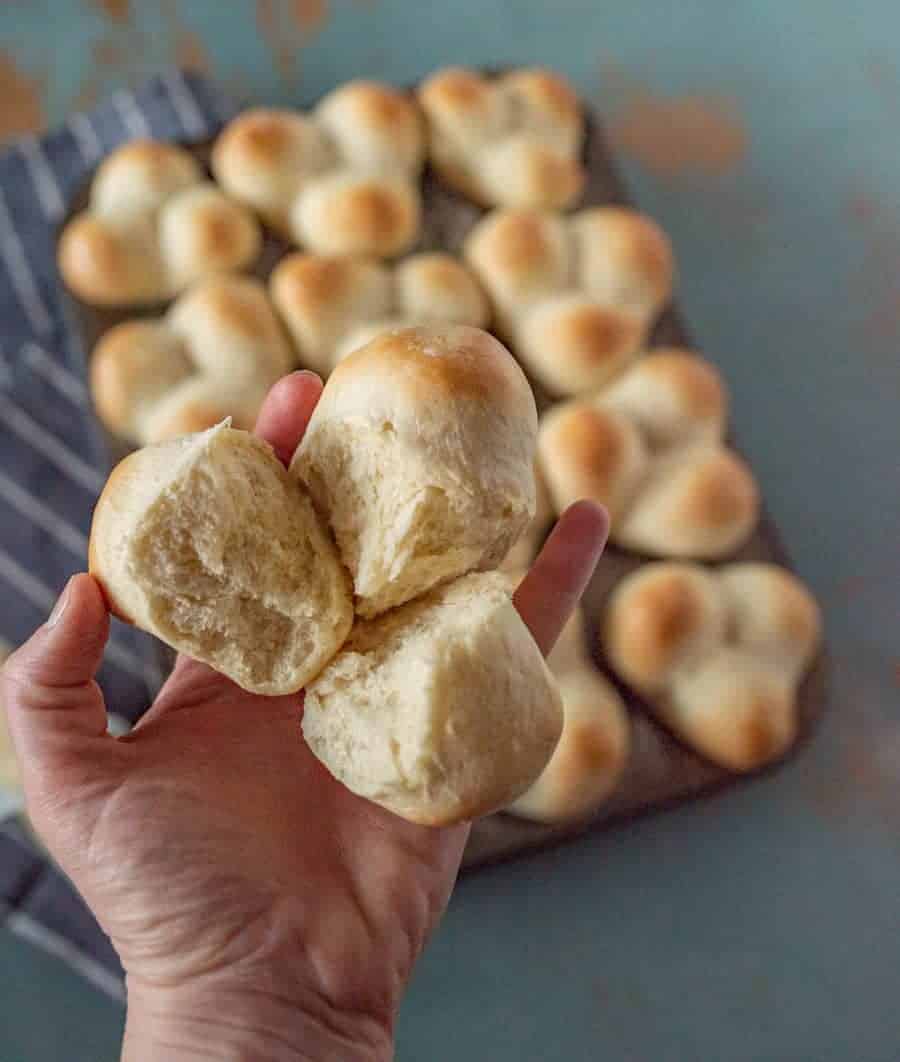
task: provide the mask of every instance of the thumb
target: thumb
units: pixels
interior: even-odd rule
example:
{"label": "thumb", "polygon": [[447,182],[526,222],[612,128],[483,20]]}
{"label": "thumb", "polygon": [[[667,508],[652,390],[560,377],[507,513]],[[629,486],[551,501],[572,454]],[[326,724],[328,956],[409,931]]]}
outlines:
{"label": "thumb", "polygon": [[109,630],[109,621],[105,602],[97,583],[86,573],[71,578],[48,619],[24,645],[9,657],[3,668],[0,700],[6,707],[9,730],[27,789],[30,776],[55,763],[64,755],[84,752],[85,743],[112,740],[107,733],[107,718],[102,693],[93,678],[101,661]]}

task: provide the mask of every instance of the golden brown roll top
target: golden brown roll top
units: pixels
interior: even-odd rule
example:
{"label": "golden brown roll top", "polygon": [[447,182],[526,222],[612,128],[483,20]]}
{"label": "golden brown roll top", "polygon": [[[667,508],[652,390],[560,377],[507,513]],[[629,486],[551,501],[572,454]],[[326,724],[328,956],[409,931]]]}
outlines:
{"label": "golden brown roll top", "polygon": [[557,513],[582,497],[605,505],[611,514],[611,541],[628,549],[655,556],[709,559],[727,556],[743,544],[756,526],[759,509],[758,491],[749,467],[723,443],[728,400],[722,380],[711,364],[685,351],[667,350],[641,360],[603,393],[592,399],[578,399],[552,407],[542,418],[538,446],[540,467]]}
{"label": "golden brown roll top", "polygon": [[712,761],[733,770],[751,770],[783,754],[796,737],[796,688],[808,669],[819,644],[821,622],[816,602],[796,577],[775,565],[751,563],[729,565],[712,571],[689,563],[649,564],[622,581],[611,596],[604,621],[602,639],[607,659],[620,677],[642,695],[665,723],[680,737]]}
{"label": "golden brown roll top", "polygon": [[238,200],[253,208],[284,236],[319,254],[394,256],[406,250],[417,238],[420,224],[420,199],[416,181],[422,164],[423,136],[415,106],[400,91],[374,82],[358,81],[346,84],[325,97],[310,114],[280,109],[255,109],[239,115],[221,133],[213,149],[212,168],[220,184]]}
{"label": "golden brown roll top", "polygon": [[623,207],[601,207],[585,209],[570,217],[525,210],[495,211],[476,225],[466,240],[465,255],[492,300],[497,326],[533,377],[555,395],[577,395],[596,392],[609,384],[641,351],[649,330],[671,293],[673,274],[671,247],[664,233],[650,219]]}
{"label": "golden brown roll top", "polygon": [[99,167],[92,183],[89,207],[70,221],[61,235],[58,251],[58,264],[65,284],[83,300],[105,306],[152,303],[171,297],[198,280],[246,267],[256,259],[262,242],[257,223],[249,211],[206,179],[191,154],[174,145],[139,139],[113,152]]}
{"label": "golden brown roll top", "polygon": [[[581,608],[576,608],[547,659],[547,665],[557,681],[563,706],[563,730],[552,757],[535,783],[506,809],[519,817],[545,823],[562,823],[585,818],[597,811],[617,788],[627,764],[631,745],[631,726],[626,708],[619,694],[593,663],[587,644],[584,615]],[[525,572],[511,573],[511,585],[517,585]]]}
{"label": "golden brown roll top", "polygon": [[431,163],[444,180],[482,205],[518,206],[543,209],[571,206],[581,193],[585,175],[580,160],[584,122],[577,96],[565,78],[544,69],[519,69],[492,79],[463,68],[449,68],[433,74],[420,88],[418,98],[427,120]]}
{"label": "golden brown roll top", "polygon": [[471,273],[451,255],[440,253],[424,253],[409,257],[393,267],[368,259],[292,254],[277,265],[270,282],[271,297],[291,333],[302,363],[326,376],[340,359],[384,330],[426,324],[464,324],[482,328],[487,324],[488,310],[485,296]]}
{"label": "golden brown roll top", "polygon": [[99,417],[112,432],[142,445],[210,427],[230,415],[238,426],[250,429],[267,390],[293,366],[293,355],[261,283],[246,277],[222,277],[199,284],[176,301],[162,318],[126,322],[112,328],[102,338],[92,354],[90,369],[91,391]]}
{"label": "golden brown roll top", "polygon": [[340,362],[330,377],[290,469],[307,484],[318,507],[329,519],[344,561],[353,576],[359,613],[369,617],[421,594],[434,585],[473,570],[496,567],[533,516],[535,505],[534,461],[537,419],[532,391],[515,361],[499,342],[478,329],[462,326],[432,326],[386,332]]}

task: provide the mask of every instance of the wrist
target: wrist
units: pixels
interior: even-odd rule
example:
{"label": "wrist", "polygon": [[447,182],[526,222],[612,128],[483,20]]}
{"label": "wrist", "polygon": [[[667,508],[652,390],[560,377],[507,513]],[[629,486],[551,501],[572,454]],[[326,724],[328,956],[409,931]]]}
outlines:
{"label": "wrist", "polygon": [[247,986],[221,986],[148,988],[129,982],[127,1015],[122,1062],[156,1062],[164,1057],[168,1062],[220,1059],[232,1062],[266,1062],[275,1058],[289,1062],[333,1062],[387,1062],[394,1056],[391,1032],[371,1017],[338,1013],[324,1001],[312,999],[300,1002],[280,998]]}

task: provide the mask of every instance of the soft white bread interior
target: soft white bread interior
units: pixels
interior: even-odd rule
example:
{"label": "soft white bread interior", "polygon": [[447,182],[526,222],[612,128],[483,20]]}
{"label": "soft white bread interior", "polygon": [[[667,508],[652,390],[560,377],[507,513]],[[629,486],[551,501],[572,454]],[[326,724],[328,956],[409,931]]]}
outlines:
{"label": "soft white bread interior", "polygon": [[338,361],[379,334],[393,328],[429,324],[462,324],[485,328],[489,318],[488,301],[474,277],[464,265],[447,253],[424,253],[410,256],[393,267],[370,259],[302,254],[289,255],[278,264],[270,279],[271,296],[294,341],[302,363],[326,377]]}
{"label": "soft white bread interior", "polygon": [[161,318],[124,321],[106,332],[93,351],[90,364],[90,388],[98,415],[109,430],[139,444],[152,443],[208,428],[230,415],[238,427],[250,429],[267,391],[294,365],[294,356],[261,283],[250,277],[230,276],[203,281],[181,296]]}
{"label": "soft white bread interior", "polygon": [[758,563],[733,564],[711,571],[689,563],[657,563],[646,565],[620,583],[609,600],[602,636],[606,657],[619,676],[643,696],[651,708],[682,739],[713,762],[736,771],[751,770],[781,756],[793,742],[797,728],[796,688],[811,664],[820,640],[821,623],[818,607],[807,589],[790,573],[774,565]]}
{"label": "soft white bread interior", "polygon": [[592,394],[607,386],[643,350],[650,329],[671,295],[674,269],[671,246],[664,232],[649,218],[628,208],[608,206],[585,209],[569,217],[532,210],[498,210],[486,216],[473,227],[464,244],[464,254],[492,301],[498,333],[510,344],[531,375],[551,393],[559,396]]}
{"label": "soft white bread interior", "polygon": [[433,74],[419,89],[419,101],[428,122],[430,159],[436,170],[448,183],[483,205],[525,206],[544,209],[568,207],[578,198],[584,184],[584,171],[579,158],[583,136],[583,118],[576,94],[564,77],[544,69],[518,69],[491,79],[464,68],[449,68]]}
{"label": "soft white bread interior", "polygon": [[756,526],[759,510],[758,490],[748,466],[722,442],[728,405],[724,385],[713,365],[685,351],[664,350],[642,359],[602,394],[590,399],[577,399],[551,407],[542,418],[538,442],[539,466],[557,513],[583,497],[607,506],[611,519],[611,541],[622,547],[654,556],[714,559],[730,555],[743,544]]}
{"label": "soft white bread interior", "polygon": [[253,208],[286,237],[320,254],[391,257],[405,251],[416,240],[420,224],[420,198],[416,180],[423,161],[424,147],[420,117],[413,103],[400,91],[376,82],[352,81],[329,93],[309,115],[282,109],[257,109],[245,111],[226,126],[214,145],[211,166],[219,182],[235,198]]}
{"label": "soft white bread interior", "polygon": [[204,178],[201,168],[189,152],[175,145],[137,139],[116,150],[100,165],[93,180],[88,208],[72,219],[59,238],[58,263],[67,287],[85,301],[104,306],[153,303],[168,298],[203,278],[246,267],[258,256],[261,246],[260,228],[250,211]]}
{"label": "soft white bread interior", "polygon": [[482,816],[508,804],[534,782],[550,758],[562,728],[562,710],[556,684],[528,630],[512,604],[504,575],[471,574],[373,620],[358,620],[347,643],[307,690],[302,729],[310,748],[336,778],[353,791],[411,821],[429,825],[445,825]]}
{"label": "soft white bread interior", "polygon": [[156,635],[174,648],[207,663],[249,691],[270,695],[294,693],[315,676],[339,648],[353,623],[350,583],[329,537],[303,488],[289,476],[266,443],[247,433],[230,428],[226,422],[207,431],[136,451],[115,467],[96,505],[90,539],[90,570],[102,586],[114,614]]}
{"label": "soft white bread interior", "polygon": [[[516,816],[543,823],[563,823],[585,818],[597,811],[617,788],[628,761],[631,741],[631,729],[626,707],[615,688],[596,668],[588,650],[583,610],[576,608],[546,661],[558,683],[563,706],[564,721],[562,733],[552,757],[536,782],[506,809]],[[517,585],[524,573],[511,573],[513,582]]]}
{"label": "soft white bread interior", "polygon": [[353,577],[357,613],[370,617],[418,596],[432,587],[470,571],[496,568],[535,513],[534,460],[537,420],[533,394],[521,370],[503,346],[485,332],[462,326],[416,328],[386,332],[339,363],[328,381],[290,468],[308,486],[318,510],[328,519],[344,562]]}

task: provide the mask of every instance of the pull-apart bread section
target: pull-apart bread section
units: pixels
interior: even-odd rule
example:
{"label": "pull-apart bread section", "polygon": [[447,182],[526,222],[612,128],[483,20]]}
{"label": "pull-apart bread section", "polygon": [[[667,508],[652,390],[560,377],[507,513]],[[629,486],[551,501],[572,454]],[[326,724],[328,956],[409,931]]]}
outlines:
{"label": "pull-apart bread section", "polygon": [[291,478],[265,442],[223,423],[205,432],[135,451],[115,468],[96,506],[90,540],[90,571],[102,585],[115,615],[152,633],[177,650],[209,664],[249,691],[270,695],[295,692],[316,675],[344,641],[353,621],[350,585],[330,539],[302,488]]}
{"label": "pull-apart bread section", "polygon": [[570,207],[582,191],[585,175],[580,159],[584,130],[583,115],[575,92],[563,77],[545,69],[520,69],[492,78],[461,68],[449,68],[434,73],[419,89],[418,98],[428,123],[430,163],[446,182],[483,206],[510,206],[546,209]]}
{"label": "pull-apart bread section", "polygon": [[538,422],[533,395],[523,373],[505,348],[485,332],[464,326],[432,327],[388,331],[340,362],[328,381],[290,468],[307,485],[317,507],[329,522],[343,560],[353,577],[357,612],[367,618],[401,604],[446,581],[472,571],[496,569],[535,513],[534,457]]}
{"label": "pull-apart bread section", "polygon": [[582,497],[606,505],[611,517],[611,541],[625,548],[653,556],[711,559],[727,556],[742,546],[757,524],[759,509],[758,490],[749,467],[723,443],[728,401],[723,383],[713,365],[685,351],[666,349],[643,359],[606,391],[591,399],[577,399],[551,407],[542,417],[539,438],[539,464],[557,513]]}
{"label": "pull-apart bread section", "polygon": [[496,573],[470,574],[374,619],[358,621],[347,644],[307,690],[302,732],[315,755],[351,790],[412,821],[429,825],[441,825],[479,817],[510,803],[538,777],[553,752],[562,730],[562,712],[558,690],[533,638],[513,606],[505,576]]}
{"label": "pull-apart bread section", "polygon": [[89,206],[69,222],[59,240],[58,261],[63,280],[72,292],[89,303],[110,307],[159,302],[174,296],[198,280],[247,267],[259,256],[262,236],[253,213],[206,179],[198,163],[189,152],[175,145],[137,139],[114,151],[99,167],[91,185]]}
{"label": "pull-apart bread section", "polygon": [[212,666],[252,692],[283,695],[307,686],[303,725],[312,752],[350,789],[417,823],[440,824],[476,817],[508,804],[534,783],[550,758],[563,726],[559,693],[537,645],[513,605],[507,575],[492,573],[534,515],[537,418],[531,389],[513,358],[498,341],[478,329],[454,326],[388,331],[341,362],[328,381],[288,472],[264,442],[226,425],[135,452],[115,469],[97,505],[90,542],[91,566],[116,614]]}
{"label": "pull-apart bread section", "polygon": [[796,576],[774,565],[759,563],[730,564],[716,570],[678,562],[648,564],[623,580],[610,597],[603,625],[603,645],[608,660],[621,679],[637,691],[675,734],[713,762],[735,771],[751,770],[781,756],[795,739],[797,728],[796,690],[812,661],[820,640],[821,619],[814,599]]}
{"label": "pull-apart bread section", "polygon": [[375,82],[354,81],[331,92],[309,113],[280,109],[254,109],[237,116],[221,133],[212,151],[212,169],[218,181],[228,193],[257,212],[266,222],[284,237],[318,254],[395,256],[408,249],[418,237],[421,207],[417,181],[422,166],[424,149],[421,119],[413,103],[400,91]]}
{"label": "pull-apart bread section", "polygon": [[286,257],[274,270],[270,283],[272,299],[292,337],[303,365],[326,377],[340,360],[384,331],[406,326],[434,324],[460,324],[483,328],[490,318],[487,300],[477,280],[462,263],[447,253],[424,253],[413,255],[392,266],[371,259],[298,254]]}
{"label": "pull-apart bread section", "polygon": [[260,281],[245,277],[223,277],[201,283],[180,297],[161,318],[129,320],[111,328],[95,347],[90,364],[90,385],[96,411],[109,431],[138,444],[152,443],[209,428],[231,415],[236,426],[250,430],[265,396],[273,384],[293,367],[294,356]]}
{"label": "pull-apart bread section", "polygon": [[643,351],[649,332],[671,294],[674,269],[671,246],[664,232],[649,218],[625,207],[592,207],[568,216],[532,210],[497,210],[476,223],[464,243],[464,256],[490,297],[498,334],[506,340],[531,376],[555,397],[599,392]]}
{"label": "pull-apart bread section", "polygon": [[414,328],[385,333],[340,362],[328,382],[290,469],[306,483],[320,512],[327,518],[354,583],[358,618],[348,642],[307,691],[303,727],[309,746],[335,776],[352,790],[415,822],[439,825],[477,817],[510,803],[536,781],[551,755],[563,727],[559,692],[534,640],[513,605],[507,575],[492,573],[534,516],[536,413],[530,388],[512,357],[496,340],[475,328]]}

